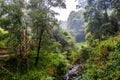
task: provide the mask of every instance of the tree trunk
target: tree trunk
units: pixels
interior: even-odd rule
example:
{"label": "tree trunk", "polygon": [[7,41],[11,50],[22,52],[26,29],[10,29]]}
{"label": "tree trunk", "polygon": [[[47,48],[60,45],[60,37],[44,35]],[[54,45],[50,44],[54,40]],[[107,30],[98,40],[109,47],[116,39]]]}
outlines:
{"label": "tree trunk", "polygon": [[45,30],[41,30],[41,32],[39,38],[38,47],[37,51],[37,55],[35,63],[35,66],[39,65],[38,64],[39,57],[41,45],[42,38],[44,31]]}
{"label": "tree trunk", "polygon": [[109,22],[108,14],[107,9],[107,7],[104,0],[104,5],[105,15],[106,21]]}

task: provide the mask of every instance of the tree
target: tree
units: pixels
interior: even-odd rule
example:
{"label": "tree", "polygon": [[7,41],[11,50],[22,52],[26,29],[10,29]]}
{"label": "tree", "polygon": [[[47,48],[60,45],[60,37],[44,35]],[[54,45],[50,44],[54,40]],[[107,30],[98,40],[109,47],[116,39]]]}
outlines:
{"label": "tree", "polygon": [[10,45],[13,45],[13,47],[15,51],[16,53],[17,49],[15,48],[14,47],[18,47],[18,46],[22,40],[21,35],[21,30],[22,30],[24,26],[21,24],[23,23],[21,19],[23,15],[23,13],[21,7],[18,5],[17,4],[20,4],[18,3],[16,4],[15,2],[11,0],[7,1],[3,1],[1,6],[2,10],[1,8],[2,11],[1,14],[2,12],[0,21],[1,23],[1,27],[9,31],[10,35],[11,36],[9,41],[13,42],[12,39],[13,41],[14,39],[14,43]]}
{"label": "tree", "polygon": [[49,8],[54,7],[60,7],[64,8],[66,7],[64,1],[65,0],[56,0],[58,1],[52,0],[38,0],[36,1],[30,0],[30,5],[29,7],[31,11],[30,10],[30,14],[29,12],[31,18],[32,24],[34,35],[35,35],[38,42],[37,45],[38,43],[37,51],[37,55],[35,65],[39,64],[38,63],[40,51],[42,39],[44,36],[42,35],[48,35],[50,36],[52,28],[53,28],[54,24],[56,24],[56,19],[54,18],[55,12]]}
{"label": "tree", "polygon": [[[5,29],[6,31],[7,29],[9,33],[9,37],[7,43],[7,44],[10,48],[11,53],[15,53],[17,56],[19,61],[18,62],[18,66],[16,67],[20,68],[23,68],[22,62],[23,63],[26,65],[26,60],[28,60],[27,57],[27,53],[29,48],[28,47],[28,42],[27,29],[26,21],[24,20],[25,16],[25,11],[24,13],[25,7],[25,1],[23,0],[1,0],[0,4],[1,6],[1,14],[0,23],[1,27]],[[28,61],[27,62],[28,64]]]}
{"label": "tree", "polygon": [[120,8],[120,0],[111,0],[112,4],[111,5],[112,8],[119,10]]}
{"label": "tree", "polygon": [[[86,11],[84,13],[85,22],[87,23],[86,30],[87,34],[88,33],[90,32],[93,36],[94,39],[97,39],[102,40],[107,38],[111,35],[113,35],[117,32],[116,27],[118,26],[114,25],[114,24],[112,20],[111,21],[109,14],[110,16],[110,11],[114,10],[114,8],[112,8],[112,5],[113,1],[111,0],[87,0],[88,5],[87,5],[85,9]],[[108,34],[105,34],[106,33]]]}

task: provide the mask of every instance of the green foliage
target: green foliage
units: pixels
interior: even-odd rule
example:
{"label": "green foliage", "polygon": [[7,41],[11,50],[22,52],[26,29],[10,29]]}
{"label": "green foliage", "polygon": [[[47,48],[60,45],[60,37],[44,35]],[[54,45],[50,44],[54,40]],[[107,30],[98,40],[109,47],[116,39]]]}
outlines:
{"label": "green foliage", "polygon": [[101,33],[103,40],[105,36],[106,38],[105,39],[109,37],[110,35],[114,34],[114,30],[113,32],[114,28],[111,23],[106,23],[102,25],[101,28]]}
{"label": "green foliage", "polygon": [[120,39],[118,39],[115,47],[116,47],[116,50],[120,51]]}
{"label": "green foliage", "polygon": [[112,5],[111,6],[117,10],[119,11],[120,5],[119,1],[115,0],[110,0],[112,1]]}
{"label": "green foliage", "polygon": [[112,25],[113,25],[115,30],[118,31],[119,31],[119,27],[120,15],[120,11],[119,10],[116,10],[112,11],[112,12],[110,16],[110,19],[112,23]]}
{"label": "green foliage", "polygon": [[60,48],[62,52],[67,52],[68,56],[69,55],[73,52],[72,51],[77,49],[76,44],[75,46],[75,41],[69,32],[65,30],[60,29],[62,28],[57,28],[54,30],[54,34],[53,35],[55,40],[61,44],[61,48]]}
{"label": "green foliage", "polygon": [[[116,4],[112,4],[115,8],[111,7],[113,12],[109,15],[108,10],[110,6],[110,5],[105,3],[110,1],[106,0],[97,0],[93,2],[95,0],[87,0],[88,4],[85,9],[86,9],[85,13],[84,14],[85,22],[87,23],[86,28],[86,34],[87,32],[86,38],[88,45],[84,47],[84,46],[79,49],[75,44],[75,40],[74,40],[69,32],[60,28],[59,28],[56,18],[55,20],[55,15],[56,13],[52,10],[49,8],[54,7],[58,7],[65,8],[66,6],[63,0],[30,0],[30,3],[25,3],[24,0],[0,0],[0,28],[0,42],[0,47],[4,47],[9,46],[13,54],[14,53],[22,53],[22,58],[20,55],[16,55],[13,57],[9,57],[5,59],[4,58],[2,62],[0,58],[0,80],[62,80],[62,76],[65,75],[68,70],[67,63],[74,64],[80,64],[81,69],[85,69],[84,70],[80,70],[84,79],[89,80],[119,80],[120,78],[120,41],[119,36],[110,38],[109,37],[113,35],[118,31],[120,18],[119,5],[115,3]],[[75,23],[77,26],[76,28],[77,32],[75,33],[83,31],[83,27],[79,27],[83,25],[83,17],[80,10],[77,12],[71,12],[70,16],[68,20],[70,28],[73,28]],[[31,29],[30,33],[30,37],[27,32],[29,27]],[[36,59],[37,66],[34,66],[35,60]],[[105,39],[109,38],[108,39],[109,40],[101,41],[101,40]],[[109,0],[112,1],[113,3],[113,0]]]}
{"label": "green foliage", "polygon": [[80,57],[82,61],[83,62],[87,61],[90,57],[92,53],[93,53],[91,48],[87,47],[85,47],[83,46],[80,51]]}
{"label": "green foliage", "polygon": [[[66,61],[65,57],[64,56],[60,54],[50,53],[47,52],[42,54],[41,53],[40,57],[41,55],[39,65],[36,67],[42,68],[39,70],[42,70],[45,74],[46,75],[52,76],[56,78],[57,79],[61,78],[60,79],[62,78],[62,74],[63,75],[67,72]],[[41,78],[40,75],[39,78]],[[41,76],[43,76],[42,74]]]}
{"label": "green foliage", "polygon": [[6,41],[8,37],[8,31],[3,30],[5,29],[0,28],[0,47],[5,47],[6,45]]}
{"label": "green foliage", "polygon": [[79,42],[81,43],[76,43],[76,47],[77,45],[81,50],[82,46],[87,47],[88,46],[87,42]]}
{"label": "green foliage", "polygon": [[[117,2],[112,0],[95,0],[97,1],[91,0],[87,0],[88,3],[85,9],[87,10],[84,12],[84,14],[85,22],[87,23],[86,27],[86,31],[87,35],[88,33],[92,33],[91,34],[93,37],[93,39],[97,39],[101,40],[106,39],[111,35],[113,35],[117,33],[118,29],[118,20],[119,16],[118,13],[119,15],[119,10],[114,7],[111,7],[111,4],[116,3],[113,5],[117,5]],[[111,12],[113,9],[113,13],[111,14],[112,13],[107,10],[109,9],[112,8]]]}
{"label": "green foliage", "polygon": [[20,79],[25,80],[53,80],[54,78],[55,77],[50,77],[50,76],[45,74],[43,71],[39,71],[39,70],[34,69],[30,71],[25,74],[22,74],[22,75],[18,73],[16,73],[12,75],[7,76],[2,79],[7,80],[22,80]]}
{"label": "green foliage", "polygon": [[[67,70],[66,63],[66,59],[62,54],[62,52],[60,48],[62,48],[64,47],[61,47],[61,43],[55,41],[52,35],[53,35],[53,28],[56,27],[57,23],[57,19],[56,21],[55,16],[56,13],[52,10],[49,8],[54,7],[58,7],[65,8],[66,6],[64,2],[64,0],[59,0],[55,1],[51,0],[34,0],[36,1],[30,0],[30,3],[26,3],[25,1],[17,0],[0,0],[0,7],[1,5],[0,14],[0,25],[5,31],[3,31],[0,27],[0,39],[6,39],[6,35],[9,33],[8,37],[6,41],[11,50],[9,50],[13,53],[17,54],[14,59],[11,58],[4,62],[4,64],[6,71],[2,70],[0,70],[0,75],[1,73],[3,77],[1,78],[0,79],[7,80],[34,80],[52,80],[54,79],[59,80],[57,79],[61,80],[63,74],[64,75],[65,74]],[[34,61],[36,53],[40,54],[41,55],[36,57],[40,58],[39,60],[38,65],[35,69],[34,62]],[[69,39],[68,43],[70,42],[71,44],[72,40],[71,37],[69,37],[68,33],[64,32],[60,33],[65,36],[62,37]],[[30,33],[30,37],[32,37],[28,39],[29,36],[27,32],[29,27],[31,29]],[[11,74],[6,74],[7,69]],[[3,33],[7,30],[9,32],[7,33]],[[0,43],[5,43],[6,42],[1,41]],[[9,75],[5,77],[4,75]],[[40,44],[38,43],[39,41],[40,43]],[[29,54],[26,53],[30,52],[29,53]],[[11,63],[15,62],[14,63],[14,64]],[[1,45],[4,46],[3,44]],[[38,51],[37,49],[38,47]],[[20,56],[19,54],[20,52]],[[1,69],[1,65],[0,67]]]}
{"label": "green foliage", "polygon": [[[0,69],[0,74],[3,76],[0,79],[7,80],[32,80],[32,79],[37,80],[61,80],[63,75],[67,72],[68,68],[67,70],[66,62],[66,58],[60,53],[49,53],[45,51],[43,52],[45,53],[40,54],[40,59],[39,63],[37,67],[34,66],[34,60],[35,58],[32,56],[37,53],[35,51],[33,54],[33,51],[30,52],[32,52],[29,56],[29,60],[30,62],[28,66],[29,66],[28,70],[25,70],[26,67],[24,67],[24,72],[23,72],[19,70],[18,69],[19,65],[18,67],[19,58],[13,57],[14,58],[9,58],[4,62],[6,66],[5,65],[6,70],[7,70],[12,74],[10,74],[5,71],[3,70],[5,69]],[[14,64],[13,62],[14,60]]]}
{"label": "green foliage", "polygon": [[119,69],[120,71],[120,62],[119,64],[120,60],[119,62],[120,58],[119,51],[118,45],[119,47],[119,35],[118,37],[114,37],[110,38],[107,40],[100,42],[100,44],[94,48],[90,49],[92,50],[87,53],[90,53],[90,57],[87,57],[87,61],[84,63],[85,69],[85,71],[83,73],[83,79],[92,80],[108,80],[113,79],[111,80],[116,80],[120,79],[119,74],[120,74]]}

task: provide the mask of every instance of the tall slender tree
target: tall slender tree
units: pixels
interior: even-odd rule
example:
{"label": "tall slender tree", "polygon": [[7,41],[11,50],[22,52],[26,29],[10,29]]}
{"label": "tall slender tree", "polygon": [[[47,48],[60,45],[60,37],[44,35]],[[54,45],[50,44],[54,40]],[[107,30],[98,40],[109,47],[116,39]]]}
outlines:
{"label": "tall slender tree", "polygon": [[44,33],[50,34],[52,27],[53,29],[53,24],[57,23],[56,22],[56,19],[54,17],[55,13],[52,9],[51,11],[51,7],[59,7],[64,8],[66,7],[64,1],[65,0],[35,0],[37,1],[30,0],[30,4],[29,9],[30,7],[30,13],[29,13],[30,15],[33,27],[32,26],[33,31],[37,38],[37,43],[38,41],[37,45],[38,43],[37,50],[37,54],[35,64],[36,65],[38,64],[40,51],[42,41]]}

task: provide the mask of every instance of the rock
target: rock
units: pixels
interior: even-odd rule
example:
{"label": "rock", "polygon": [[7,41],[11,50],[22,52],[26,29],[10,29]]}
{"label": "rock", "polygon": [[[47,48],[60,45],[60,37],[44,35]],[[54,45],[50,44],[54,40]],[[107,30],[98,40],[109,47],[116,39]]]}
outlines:
{"label": "rock", "polygon": [[72,77],[77,76],[78,71],[79,67],[79,65],[77,65],[70,70],[69,71],[68,73],[67,73],[63,76],[64,80],[68,80]]}

